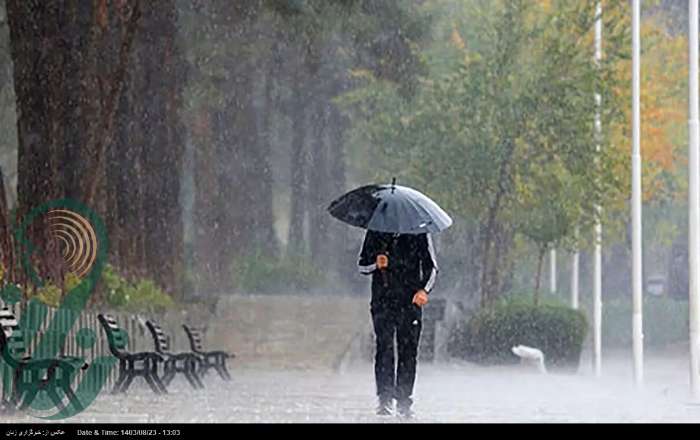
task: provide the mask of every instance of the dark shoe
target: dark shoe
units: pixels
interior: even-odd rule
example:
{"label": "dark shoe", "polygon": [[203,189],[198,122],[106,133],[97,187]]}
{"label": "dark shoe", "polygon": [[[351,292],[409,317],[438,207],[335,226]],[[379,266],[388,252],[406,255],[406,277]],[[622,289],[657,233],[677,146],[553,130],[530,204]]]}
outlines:
{"label": "dark shoe", "polygon": [[392,415],[392,401],[390,400],[380,400],[379,404],[376,411],[376,414],[380,416],[388,416]]}
{"label": "dark shoe", "polygon": [[397,403],[397,411],[398,415],[402,418],[409,419],[413,418],[414,414],[412,410],[411,409],[411,403],[413,402],[401,402]]}

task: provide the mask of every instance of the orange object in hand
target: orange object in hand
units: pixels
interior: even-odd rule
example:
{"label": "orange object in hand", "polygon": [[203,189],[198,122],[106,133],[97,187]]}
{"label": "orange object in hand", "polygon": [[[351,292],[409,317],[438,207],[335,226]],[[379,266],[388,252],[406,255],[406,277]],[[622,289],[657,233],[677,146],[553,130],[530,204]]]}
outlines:
{"label": "orange object in hand", "polygon": [[422,289],[421,289],[416,292],[416,293],[413,298],[412,302],[420,307],[421,307],[428,303],[429,299],[428,300],[428,295],[426,291]]}
{"label": "orange object in hand", "polygon": [[379,270],[386,269],[388,266],[388,258],[387,256],[383,254],[379,254],[376,258],[376,263],[377,269],[381,269]]}

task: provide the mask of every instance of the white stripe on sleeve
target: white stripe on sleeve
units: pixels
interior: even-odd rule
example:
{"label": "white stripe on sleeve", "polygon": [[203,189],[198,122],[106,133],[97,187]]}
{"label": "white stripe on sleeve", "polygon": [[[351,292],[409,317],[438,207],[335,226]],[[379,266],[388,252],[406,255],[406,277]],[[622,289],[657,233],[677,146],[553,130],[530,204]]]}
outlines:
{"label": "white stripe on sleeve", "polygon": [[377,268],[376,263],[374,264],[369,265],[365,266],[359,265],[358,266],[360,273],[365,274],[369,274],[373,272]]}
{"label": "white stripe on sleeve", "polygon": [[439,269],[437,263],[431,235],[427,233],[428,248],[431,259],[433,266],[432,271],[431,269],[431,274],[426,284],[424,289],[426,292],[430,292],[434,286]]}

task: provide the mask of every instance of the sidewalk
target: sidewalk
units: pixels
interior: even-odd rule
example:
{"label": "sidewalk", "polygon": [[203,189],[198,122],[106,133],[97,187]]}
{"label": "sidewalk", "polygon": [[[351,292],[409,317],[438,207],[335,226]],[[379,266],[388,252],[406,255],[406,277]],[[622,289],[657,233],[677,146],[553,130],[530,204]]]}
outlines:
{"label": "sidewalk", "polygon": [[[576,375],[542,375],[523,367],[480,367],[470,364],[454,363],[438,365],[420,365],[415,395],[416,422],[700,422],[700,406],[688,404],[687,364],[680,356],[669,359],[647,359],[646,385],[642,391],[634,388],[629,362],[622,359],[606,359],[603,378],[597,379],[584,371]],[[184,382],[176,382],[169,396],[157,397],[149,393],[144,385],[136,383],[130,396],[103,395],[83,413],[66,421],[81,423],[108,422],[158,422],[162,423],[195,422],[400,422],[396,417],[380,418],[373,414],[375,404],[372,365],[356,364],[341,375],[333,372],[247,369],[233,369],[234,382],[224,384],[216,377],[207,377],[205,392],[192,392]],[[32,418],[3,418],[3,422],[40,421]]]}

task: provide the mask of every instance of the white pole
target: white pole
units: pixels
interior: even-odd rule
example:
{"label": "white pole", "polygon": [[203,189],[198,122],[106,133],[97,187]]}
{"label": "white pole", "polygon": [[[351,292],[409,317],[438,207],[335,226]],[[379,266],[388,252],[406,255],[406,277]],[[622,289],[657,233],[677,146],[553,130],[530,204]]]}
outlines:
{"label": "white pole", "polygon": [[550,293],[555,295],[556,291],[557,282],[556,275],[556,249],[552,248],[550,252]]}
{"label": "white pole", "polygon": [[[579,253],[578,248],[572,253],[571,268],[571,307],[576,310],[579,308]],[[575,232],[576,237],[578,240],[578,228]]]}
{"label": "white pole", "polygon": [[[598,204],[596,208],[597,217],[594,230],[595,230],[594,256],[593,305],[594,372],[597,377],[601,377],[602,365],[602,253],[602,225],[600,220],[601,208]],[[596,6],[595,39],[595,61],[597,65],[602,57],[602,6],[599,0]],[[597,141],[596,150],[600,152],[600,139],[602,131],[601,126],[601,117],[600,113],[601,97],[599,93],[595,93],[596,109],[595,119],[596,143]]]}
{"label": "white pole", "polygon": [[633,120],[632,139],[633,143],[632,148],[632,243],[633,265],[633,313],[632,320],[633,340],[634,374],[636,384],[641,385],[643,381],[643,344],[642,321],[642,234],[641,169],[640,140],[640,11],[640,0],[633,0],[632,35],[633,50],[632,77],[632,114]]}
{"label": "white pole", "polygon": [[690,343],[690,374],[691,394],[694,399],[700,399],[700,295],[699,291],[700,261],[700,184],[699,175],[700,165],[699,142],[700,138],[699,127],[699,119],[698,60],[698,0],[689,0],[689,7],[689,159],[689,311]]}

